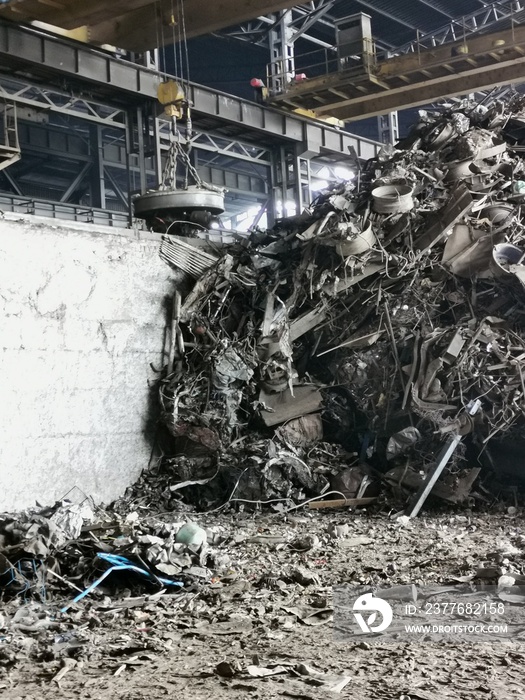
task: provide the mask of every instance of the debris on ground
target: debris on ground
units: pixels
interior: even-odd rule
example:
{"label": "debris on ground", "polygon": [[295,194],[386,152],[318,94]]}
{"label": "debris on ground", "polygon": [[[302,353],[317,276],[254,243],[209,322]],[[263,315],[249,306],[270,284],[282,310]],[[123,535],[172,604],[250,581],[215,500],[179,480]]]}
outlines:
{"label": "debris on ground", "polygon": [[79,506],[65,500],[47,508],[11,515],[0,516],[0,585],[6,596],[47,601],[50,590],[74,589],[79,595],[70,594],[71,601],[61,609],[63,613],[98,589],[106,591],[124,587],[139,591],[148,590],[152,592],[191,585],[195,581],[210,581],[212,577],[206,566],[208,548],[206,531],[191,520],[167,523],[155,517],[144,522],[137,512],[129,512],[125,517],[101,508],[92,509],[86,500]]}
{"label": "debris on ground", "polygon": [[[489,583],[498,589],[498,599],[508,605],[507,620],[522,623],[525,540],[522,527],[523,509],[519,506],[511,514],[503,507],[481,517],[464,510],[423,517],[402,527],[394,520],[362,511],[349,518],[346,514],[305,510],[287,515],[238,513],[199,514],[198,524],[206,533],[206,579],[187,574],[161,578],[184,579],[185,585],[175,591],[128,572],[114,572],[86,597],[71,606],[73,598],[101,573],[95,554],[125,549],[114,546],[122,537],[139,541],[143,552],[160,543],[143,541],[157,535],[167,546],[173,541],[177,514],[163,515],[166,530],[158,530],[158,519],[143,513],[125,522],[98,508],[77,539],[51,548],[49,554],[31,555],[42,576],[32,588],[17,592],[3,588],[0,624],[0,687],[2,697],[56,698],[58,690],[65,696],[98,697],[102,691],[115,698],[192,697],[242,698],[249,689],[263,697],[330,698],[338,689],[360,699],[403,697],[477,699],[481,682],[489,685],[496,700],[514,697],[508,688],[523,690],[521,646],[488,639],[481,644],[399,641],[394,645],[383,642],[380,634],[334,644],[333,634],[341,622],[335,607],[337,586],[363,586],[389,600],[389,592],[399,600],[414,601],[430,586],[450,590],[451,586],[482,587]],[[476,684],[466,682],[447,695],[451,654],[467,678],[476,678]],[[407,657],[418,662],[399,668]],[[15,550],[1,549],[6,558]]]}

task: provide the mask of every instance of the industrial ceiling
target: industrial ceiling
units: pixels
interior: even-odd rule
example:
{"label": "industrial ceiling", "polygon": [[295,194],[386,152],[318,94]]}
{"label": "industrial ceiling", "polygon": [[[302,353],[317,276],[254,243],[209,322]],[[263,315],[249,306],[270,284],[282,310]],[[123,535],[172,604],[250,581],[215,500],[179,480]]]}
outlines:
{"label": "industrial ceiling", "polygon": [[[298,3],[293,0],[182,0],[117,0],[110,2],[106,0],[52,0],[3,0],[0,6],[0,17],[20,22],[42,22],[74,33],[74,37],[96,44],[110,44],[130,51],[140,51],[174,43],[185,36],[189,38],[207,34],[294,6],[302,7],[308,13],[317,6],[315,2]],[[330,10],[314,27],[311,33],[328,42],[333,42],[333,19],[359,12],[371,14],[374,35],[382,47],[393,47],[414,39],[416,32],[428,32],[456,19],[460,28],[462,17],[494,5],[510,5],[509,1],[489,4],[482,0],[336,0]]]}
{"label": "industrial ceiling", "polygon": [[141,51],[172,43],[185,37],[189,38],[210,33],[231,25],[293,6],[296,2],[292,0],[221,0],[213,2],[201,0],[114,0],[110,3],[105,0],[58,0],[51,2],[35,0],[4,0],[0,6],[0,17],[20,22],[38,21],[67,30],[74,30],[74,37],[96,44],[109,44],[132,51]]}
{"label": "industrial ceiling", "polygon": [[[490,11],[490,6],[508,6],[512,3],[507,1],[491,3],[481,0],[336,0],[326,19],[337,19],[360,12],[371,15],[373,34],[377,42],[384,47],[398,47],[416,38],[417,33],[425,33],[437,30],[455,20],[459,34],[462,19],[482,10]],[[315,24],[314,30],[320,38],[325,37],[327,41],[332,39],[331,30],[327,23]]]}

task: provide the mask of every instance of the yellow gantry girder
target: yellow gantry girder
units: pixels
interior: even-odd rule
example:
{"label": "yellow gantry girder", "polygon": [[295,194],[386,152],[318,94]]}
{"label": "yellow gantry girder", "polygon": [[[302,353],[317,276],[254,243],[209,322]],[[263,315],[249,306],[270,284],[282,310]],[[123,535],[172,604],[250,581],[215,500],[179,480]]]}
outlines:
{"label": "yellow gantry girder", "polygon": [[394,57],[380,61],[371,61],[367,67],[342,68],[336,72],[293,84],[281,94],[272,95],[268,101],[276,106],[283,106],[291,110],[302,108],[312,110],[319,116],[333,116],[341,120],[350,121],[428,103],[439,98],[478,91],[497,85],[503,85],[523,81],[525,77],[525,26],[516,26],[512,29],[472,36],[464,40]]}
{"label": "yellow gantry girder", "polygon": [[75,32],[74,37],[96,44],[110,44],[126,50],[139,52],[159,46],[171,44],[182,36],[183,27],[188,38],[205,34],[267,14],[291,7],[298,4],[297,0],[186,0],[182,3],[178,0],[13,0],[0,6],[0,17],[21,22],[31,22],[36,21]]}

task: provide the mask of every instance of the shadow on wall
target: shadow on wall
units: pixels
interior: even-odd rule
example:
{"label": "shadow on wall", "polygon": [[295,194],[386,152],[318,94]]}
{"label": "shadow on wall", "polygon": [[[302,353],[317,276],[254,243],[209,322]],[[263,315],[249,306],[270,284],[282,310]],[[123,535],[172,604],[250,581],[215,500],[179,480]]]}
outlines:
{"label": "shadow on wall", "polygon": [[161,420],[162,408],[160,394],[163,382],[166,378],[170,350],[172,330],[172,323],[175,293],[178,289],[184,297],[190,290],[193,283],[182,273],[173,270],[175,277],[172,287],[172,293],[164,296],[162,300],[163,313],[166,322],[164,335],[162,359],[159,366],[155,366],[151,362],[150,367],[156,376],[149,383],[143,433],[145,439],[151,450],[149,463],[146,468],[150,468],[157,464],[164,455],[173,452],[173,438],[166,427],[165,423]]}

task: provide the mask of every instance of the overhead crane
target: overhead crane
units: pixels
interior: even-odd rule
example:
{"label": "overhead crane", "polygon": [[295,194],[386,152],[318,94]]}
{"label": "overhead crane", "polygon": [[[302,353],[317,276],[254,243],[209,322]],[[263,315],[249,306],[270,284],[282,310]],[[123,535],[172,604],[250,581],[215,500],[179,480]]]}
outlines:
{"label": "overhead crane", "polygon": [[[344,121],[351,121],[430,103],[438,98],[480,91],[496,85],[507,85],[525,80],[525,26],[516,25],[502,31],[472,35],[465,39],[414,52],[381,59],[375,54],[371,34],[364,30],[356,40],[355,35],[344,50],[344,44],[337,46],[337,56],[333,54],[325,64],[334,70],[309,78],[308,65],[302,65],[300,56],[295,56],[295,70],[301,77],[300,81],[275,65],[269,67],[269,80],[268,103],[291,110],[311,110],[318,118],[328,115]],[[319,72],[319,64],[312,69]]]}
{"label": "overhead crane", "polygon": [[[341,121],[353,121],[367,116],[384,115],[404,108],[428,103],[438,98],[477,91],[490,87],[518,82],[525,77],[525,26],[515,25],[498,32],[474,34],[457,41],[387,57],[376,55],[369,17],[362,13],[336,21],[336,44],[327,56],[326,65],[334,69],[323,73],[318,64],[311,73],[296,55],[292,69],[284,60],[270,65],[266,101],[269,105],[318,119],[334,118]],[[88,4],[75,0],[55,0],[51,3],[38,0],[11,0],[0,4],[0,20],[37,21],[60,27],[65,31],[83,32],[88,43],[110,43],[135,52],[173,42],[184,23],[184,38],[206,33],[255,16],[288,8],[296,4],[296,0],[224,0],[204,6],[204,0],[115,0],[110,4],[97,0]],[[143,200],[148,216],[152,207],[157,212],[159,199],[164,204],[173,193],[169,187]],[[222,208],[221,194],[210,189],[206,194],[206,211],[219,212]],[[193,86],[188,85],[188,104],[193,102],[197,115],[199,110]],[[75,60],[72,72],[77,76],[87,66]],[[45,64],[48,52],[38,50],[38,64]],[[14,60],[6,37],[6,54]],[[141,92],[144,86],[137,83],[133,92]],[[68,72],[61,60],[59,70]],[[25,50],[18,60],[27,60]],[[304,145],[305,154],[313,149]],[[120,69],[125,67],[122,62],[117,62]]]}
{"label": "overhead crane", "polygon": [[40,22],[60,29],[71,38],[94,44],[109,44],[132,52],[140,52],[175,43],[182,31],[189,38],[211,33],[234,24],[238,24],[262,15],[266,15],[298,5],[297,0],[179,0],[74,0],[4,0],[0,5],[0,18],[21,22]]}

